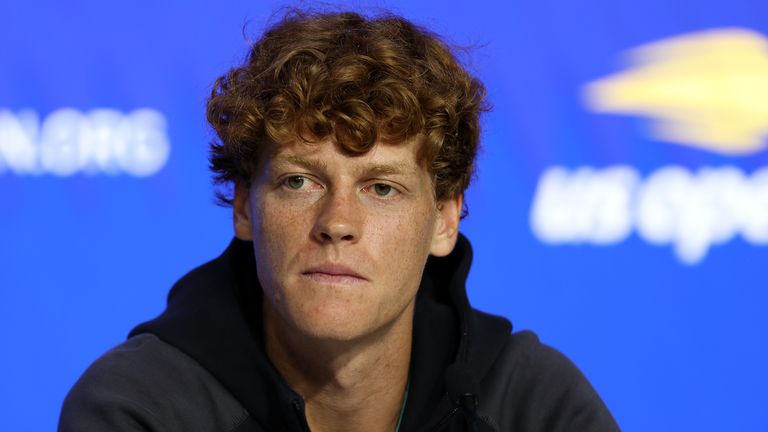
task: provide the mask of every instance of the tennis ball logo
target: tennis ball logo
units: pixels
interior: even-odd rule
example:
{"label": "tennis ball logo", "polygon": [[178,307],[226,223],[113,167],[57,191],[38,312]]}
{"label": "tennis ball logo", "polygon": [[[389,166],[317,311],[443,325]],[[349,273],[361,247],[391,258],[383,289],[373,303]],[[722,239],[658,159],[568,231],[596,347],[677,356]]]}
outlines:
{"label": "tennis ball logo", "polygon": [[765,137],[768,133],[768,39],[756,32],[740,28],[724,28],[683,35],[651,43],[634,49],[627,53],[628,66],[625,70],[589,83],[584,88],[584,96],[588,107],[596,112],[642,116],[652,120],[650,133],[655,139],[691,146],[726,155],[746,155],[761,151],[766,145]]}

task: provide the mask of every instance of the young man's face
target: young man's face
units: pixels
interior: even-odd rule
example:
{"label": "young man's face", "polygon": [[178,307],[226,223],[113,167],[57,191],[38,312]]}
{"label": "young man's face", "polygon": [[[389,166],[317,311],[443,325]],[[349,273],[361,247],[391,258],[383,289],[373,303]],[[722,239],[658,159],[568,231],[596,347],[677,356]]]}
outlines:
{"label": "young man's face", "polygon": [[297,143],[280,146],[265,157],[258,178],[254,179],[249,189],[240,187],[236,189],[234,212],[236,234],[240,239],[253,240],[258,274],[265,296],[265,306],[278,324],[312,337],[335,340],[351,340],[369,335],[402,319],[408,319],[428,255],[447,255],[455,244],[461,202],[460,198],[436,204],[430,174],[416,160],[417,141],[413,140],[399,145],[378,144],[369,152],[361,156],[347,156],[330,141],[315,144]]}

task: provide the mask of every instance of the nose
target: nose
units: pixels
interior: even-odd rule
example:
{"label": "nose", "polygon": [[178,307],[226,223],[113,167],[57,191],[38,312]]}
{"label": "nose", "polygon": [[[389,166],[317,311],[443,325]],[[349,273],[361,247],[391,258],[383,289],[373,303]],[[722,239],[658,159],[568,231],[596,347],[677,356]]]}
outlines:
{"label": "nose", "polygon": [[355,243],[359,240],[361,232],[362,213],[354,193],[343,193],[336,191],[329,194],[324,198],[316,218],[312,234],[315,240],[324,244],[330,244],[344,242]]}

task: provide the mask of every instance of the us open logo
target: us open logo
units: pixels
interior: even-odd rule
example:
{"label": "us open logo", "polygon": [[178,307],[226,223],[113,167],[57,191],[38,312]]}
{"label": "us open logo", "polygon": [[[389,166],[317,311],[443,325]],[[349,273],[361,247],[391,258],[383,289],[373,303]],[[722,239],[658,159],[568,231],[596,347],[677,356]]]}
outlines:
{"label": "us open logo", "polygon": [[[631,166],[565,168],[552,166],[541,175],[531,210],[530,221],[533,234],[546,244],[578,244],[611,245],[623,242],[633,231],[650,244],[670,245],[681,262],[692,265],[702,262],[712,246],[727,242],[739,235],[750,244],[768,245],[768,167],[747,174],[737,166],[702,167],[694,171],[672,165],[658,168],[645,179]],[[683,35],[636,48],[629,53],[627,70],[584,85],[586,106],[598,113],[640,116],[649,119],[649,133],[653,138],[734,157],[761,152],[766,145],[765,136],[768,132],[768,38],[749,29],[725,28]]]}

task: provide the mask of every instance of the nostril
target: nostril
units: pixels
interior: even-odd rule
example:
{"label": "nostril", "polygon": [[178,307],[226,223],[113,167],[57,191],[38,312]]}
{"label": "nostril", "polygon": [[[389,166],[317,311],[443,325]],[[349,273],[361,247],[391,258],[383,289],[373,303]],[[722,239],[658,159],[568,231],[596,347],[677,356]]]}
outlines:
{"label": "nostril", "polygon": [[317,223],[313,229],[312,235],[315,240],[322,243],[326,243],[347,242],[352,243],[358,241],[358,232],[348,224],[343,223],[331,224],[325,224]]}

